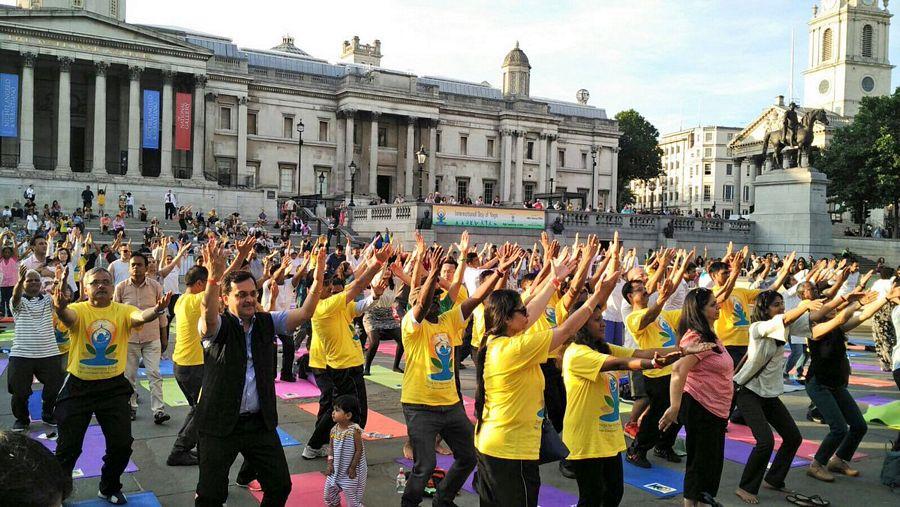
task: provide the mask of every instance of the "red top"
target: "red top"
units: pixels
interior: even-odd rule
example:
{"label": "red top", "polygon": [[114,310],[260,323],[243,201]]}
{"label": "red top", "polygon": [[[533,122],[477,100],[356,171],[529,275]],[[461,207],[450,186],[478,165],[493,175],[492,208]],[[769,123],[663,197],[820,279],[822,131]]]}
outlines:
{"label": "red top", "polygon": [[[733,361],[721,341],[716,339],[722,353],[717,353],[711,350],[695,355],[699,360],[689,372],[684,387],[684,391],[689,394],[710,412],[721,418],[728,418],[733,394],[733,385],[732,381],[734,366]],[[700,342],[700,334],[693,330],[688,330],[681,339],[680,344],[683,347]]]}

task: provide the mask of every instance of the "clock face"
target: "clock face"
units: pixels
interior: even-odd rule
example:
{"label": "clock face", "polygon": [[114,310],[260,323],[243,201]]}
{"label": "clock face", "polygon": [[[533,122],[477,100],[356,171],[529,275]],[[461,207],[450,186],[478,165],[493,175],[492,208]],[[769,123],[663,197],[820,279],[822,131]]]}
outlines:
{"label": "clock face", "polygon": [[826,94],[830,88],[830,84],[828,80],[822,80],[819,85],[818,89],[819,89],[820,94]]}

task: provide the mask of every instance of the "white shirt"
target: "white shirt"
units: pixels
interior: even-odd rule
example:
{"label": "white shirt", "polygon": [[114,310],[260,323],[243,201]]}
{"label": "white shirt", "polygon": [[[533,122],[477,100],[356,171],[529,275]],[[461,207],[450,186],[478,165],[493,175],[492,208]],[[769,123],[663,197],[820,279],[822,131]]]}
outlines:
{"label": "white shirt", "polygon": [[133,206],[135,201],[134,196],[132,195],[130,196],[126,196],[126,205],[130,205]]}
{"label": "white shirt", "polygon": [[700,277],[698,281],[698,287],[707,288],[711,288],[715,285],[714,281],[708,273],[704,272]]}
{"label": "white shirt", "polygon": [[877,292],[879,295],[879,297],[886,298],[892,289],[895,277],[892,277],[888,279],[880,279],[874,282],[870,290]]}
{"label": "white shirt", "polygon": [[[783,323],[784,315],[779,315],[770,320],[751,323],[749,331],[750,337],[746,361],[739,371],[735,374],[733,379],[735,383],[743,385],[758,395],[765,398],[774,398],[779,396],[784,392],[783,371],[785,358],[782,345],[786,342],[788,333]],[[755,378],[749,379],[756,374]]]}
{"label": "white shirt", "polygon": [[38,227],[39,221],[37,216],[33,214],[31,214],[27,216],[27,224],[26,226],[28,230],[36,230]]}
{"label": "white shirt", "polygon": [[[900,304],[891,311],[891,317],[895,332],[900,337]],[[900,339],[894,347],[892,353],[892,370],[896,371],[896,370],[900,369]]]}
{"label": "white shirt", "polygon": [[602,319],[614,322],[624,322],[621,310],[623,300],[622,293],[622,288],[625,282],[620,280],[616,285],[613,291],[608,298],[606,306],[602,314]]}
{"label": "white shirt", "polygon": [[162,283],[164,292],[170,292],[173,294],[181,294],[180,286],[179,281],[179,267],[176,267],[164,278]]}
{"label": "white shirt", "polygon": [[691,288],[686,281],[682,279],[672,294],[666,302],[663,308],[664,311],[681,309],[683,306],[685,298]]}
{"label": "white shirt", "polygon": [[52,302],[50,296],[42,296],[32,299],[27,298],[23,294],[18,307],[14,307],[11,300],[10,305],[16,323],[13,343],[11,347],[10,356],[28,358],[43,358],[59,355],[60,351],[56,342],[52,316]]}
{"label": "white shirt", "polygon": [[32,254],[20,262],[28,269],[32,270],[36,270],[42,265],[46,264],[46,261],[43,262],[37,259],[33,253]]}
{"label": "white shirt", "polygon": [[117,259],[109,265],[108,269],[113,276],[114,280],[114,285],[116,285],[130,277],[129,268],[129,262],[121,259]]}
{"label": "white shirt", "polygon": [[857,286],[860,276],[859,270],[849,275],[844,283],[838,291],[838,294],[841,295],[847,294],[853,291],[853,289]]}

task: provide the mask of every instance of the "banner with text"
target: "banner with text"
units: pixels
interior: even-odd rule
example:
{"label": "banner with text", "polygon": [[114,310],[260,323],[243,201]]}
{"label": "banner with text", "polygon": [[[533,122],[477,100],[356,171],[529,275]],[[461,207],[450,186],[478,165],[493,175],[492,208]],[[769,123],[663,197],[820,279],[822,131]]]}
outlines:
{"label": "banner with text", "polygon": [[176,93],[175,131],[175,149],[189,151],[191,147],[191,130],[192,126],[191,121],[192,97],[191,93]]}
{"label": "banner with text", "polygon": [[433,225],[440,226],[485,227],[492,227],[526,229],[545,229],[545,218],[544,211],[528,209],[512,209],[487,207],[461,206],[433,205]]}
{"label": "banner with text", "polygon": [[155,90],[149,90],[145,89],[143,92],[143,117],[142,140],[142,148],[149,149],[159,149],[160,135],[160,92]]}
{"label": "banner with text", "polygon": [[18,90],[19,76],[15,74],[0,73],[0,137],[17,137],[18,109]]}

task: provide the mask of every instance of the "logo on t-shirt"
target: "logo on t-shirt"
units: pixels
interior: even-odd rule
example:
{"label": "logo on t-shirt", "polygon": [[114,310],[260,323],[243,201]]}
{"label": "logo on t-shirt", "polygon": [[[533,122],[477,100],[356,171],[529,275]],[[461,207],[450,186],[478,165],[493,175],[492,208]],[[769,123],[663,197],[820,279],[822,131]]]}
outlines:
{"label": "logo on t-shirt", "polygon": [[660,335],[662,339],[663,343],[662,347],[670,347],[675,345],[676,338],[676,334],[667,321],[660,318],[659,325],[662,331],[661,331]]}
{"label": "logo on t-shirt", "polygon": [[432,341],[431,360],[432,369],[434,372],[429,374],[429,379],[433,381],[448,381],[454,377],[453,364],[453,348],[447,333],[440,333],[433,336]]}
{"label": "logo on t-shirt", "polygon": [[736,298],[732,298],[733,304],[734,304],[733,317],[735,327],[742,327],[749,326],[750,323],[748,319],[745,311],[740,301]]}
{"label": "logo on t-shirt", "polygon": [[610,412],[600,417],[601,421],[609,423],[616,423],[620,422],[618,395],[618,385],[616,377],[613,375],[606,375],[608,376],[610,395],[603,397],[606,404],[611,410]]}
{"label": "logo on t-shirt", "polygon": [[107,366],[116,364],[118,360],[106,356],[111,355],[115,352],[117,345],[111,344],[112,338],[115,332],[115,326],[110,322],[106,320],[98,320],[91,323],[87,330],[89,342],[84,345],[89,356],[80,360],[81,364],[92,366]]}
{"label": "logo on t-shirt", "polygon": [[555,308],[551,308],[547,307],[545,311],[545,315],[551,326],[551,327],[555,327],[557,325],[556,314]]}

